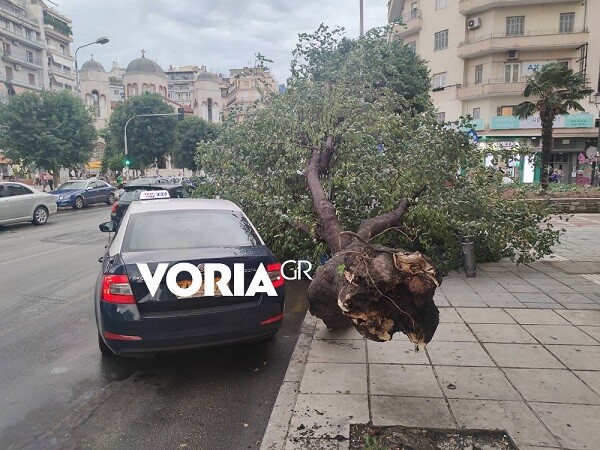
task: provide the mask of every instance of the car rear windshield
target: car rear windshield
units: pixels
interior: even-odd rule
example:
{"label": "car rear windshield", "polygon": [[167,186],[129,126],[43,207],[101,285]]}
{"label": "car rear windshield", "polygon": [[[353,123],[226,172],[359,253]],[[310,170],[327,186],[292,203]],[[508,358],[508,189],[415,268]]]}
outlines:
{"label": "car rear windshield", "polygon": [[246,219],[239,212],[223,210],[183,210],[179,211],[156,211],[132,214],[129,219],[123,240],[122,252],[211,247],[240,247],[261,245],[260,240]]}
{"label": "car rear windshield", "polygon": [[86,189],[87,183],[87,181],[73,181],[71,182],[67,182],[61,185],[58,189],[61,190],[81,190]]}

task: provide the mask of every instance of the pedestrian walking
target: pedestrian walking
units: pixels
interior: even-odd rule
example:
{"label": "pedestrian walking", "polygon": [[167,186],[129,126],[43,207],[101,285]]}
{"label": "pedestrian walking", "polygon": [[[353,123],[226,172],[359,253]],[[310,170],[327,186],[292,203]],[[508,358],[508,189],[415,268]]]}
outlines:
{"label": "pedestrian walking", "polygon": [[41,174],[40,178],[42,187],[44,192],[46,191],[48,176],[49,175],[45,172]]}
{"label": "pedestrian walking", "polygon": [[41,185],[40,180],[40,176],[39,172],[36,172],[35,177],[34,185],[39,187]]}
{"label": "pedestrian walking", "polygon": [[123,178],[121,174],[122,173],[117,172],[117,176],[116,179],[118,188],[121,189],[123,186]]}
{"label": "pedestrian walking", "polygon": [[53,172],[50,170],[48,174],[47,179],[48,186],[50,191],[52,191],[54,187],[54,181]]}
{"label": "pedestrian walking", "polygon": [[71,169],[70,173],[70,177],[71,179],[75,179],[76,177],[76,173],[74,169]]}

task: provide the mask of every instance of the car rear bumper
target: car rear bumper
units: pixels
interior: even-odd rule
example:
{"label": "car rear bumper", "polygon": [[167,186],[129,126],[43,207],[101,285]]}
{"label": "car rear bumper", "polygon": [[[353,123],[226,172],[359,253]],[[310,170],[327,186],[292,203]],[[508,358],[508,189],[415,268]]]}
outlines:
{"label": "car rear bumper", "polygon": [[[167,351],[216,346],[257,339],[276,333],[282,323],[281,319],[262,325],[263,321],[282,315],[284,298],[282,297],[264,298],[257,304],[251,303],[216,312],[193,311],[140,315],[137,305],[115,305],[99,301],[98,328],[106,344],[117,355],[131,355],[162,351]],[[106,337],[108,331],[110,338]]]}

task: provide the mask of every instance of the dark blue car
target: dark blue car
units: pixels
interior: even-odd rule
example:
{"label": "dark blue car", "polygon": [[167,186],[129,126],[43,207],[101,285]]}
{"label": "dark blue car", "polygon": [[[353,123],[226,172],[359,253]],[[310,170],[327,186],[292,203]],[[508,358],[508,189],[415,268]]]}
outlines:
{"label": "dark blue car", "polygon": [[80,209],[88,205],[99,203],[113,204],[115,200],[115,194],[116,188],[108,184],[101,180],[95,179],[87,180],[74,180],[66,182],[52,192],[56,203],[58,207],[71,207],[75,209]]}
{"label": "dark blue car", "polygon": [[[226,200],[203,199],[171,199],[132,202],[104,256],[100,259],[102,266],[95,289],[95,309],[99,346],[103,355],[136,355],[166,350],[178,350],[268,338],[276,333],[283,320],[285,289],[280,264],[264,243],[244,213],[234,204]],[[231,270],[231,277],[220,272],[219,276],[206,275],[215,262]],[[99,225],[102,232],[114,232],[117,228],[113,221]],[[271,290],[263,292],[252,288],[257,279]],[[183,264],[193,272],[175,270],[177,264]],[[144,271],[153,277],[150,285],[145,279]],[[187,290],[187,294],[178,292],[179,288]]]}

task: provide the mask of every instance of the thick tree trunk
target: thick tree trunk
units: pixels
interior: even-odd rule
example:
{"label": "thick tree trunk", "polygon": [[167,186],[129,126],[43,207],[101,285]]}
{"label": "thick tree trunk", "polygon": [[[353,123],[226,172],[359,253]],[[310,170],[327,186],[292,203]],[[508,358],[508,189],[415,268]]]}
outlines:
{"label": "thick tree trunk", "polygon": [[554,115],[547,115],[542,112],[540,114],[542,125],[542,154],[541,163],[542,167],[541,176],[541,186],[542,190],[547,191],[549,183],[549,172],[548,174],[550,157],[553,146],[553,127]]}

